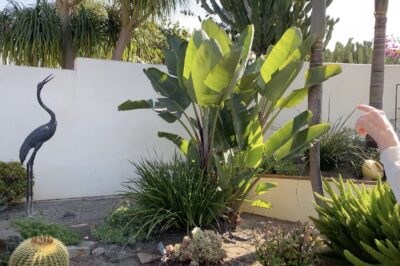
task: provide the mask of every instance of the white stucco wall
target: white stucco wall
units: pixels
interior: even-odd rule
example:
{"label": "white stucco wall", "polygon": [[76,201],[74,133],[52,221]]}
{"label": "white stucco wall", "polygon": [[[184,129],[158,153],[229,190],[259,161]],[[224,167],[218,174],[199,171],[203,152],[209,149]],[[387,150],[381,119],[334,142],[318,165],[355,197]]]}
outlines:
{"label": "white stucco wall", "polygon": [[[42,90],[43,101],[57,114],[58,126],[55,136],[43,146],[36,159],[34,168],[36,178],[34,190],[36,200],[105,195],[115,194],[123,189],[121,183],[131,177],[135,177],[134,168],[130,163],[143,157],[154,156],[154,151],[168,158],[174,151],[174,146],[166,140],[157,138],[157,130],[183,132],[178,125],[171,125],[164,122],[150,110],[141,110],[126,112],[117,112],[117,105],[128,99],[148,99],[156,96],[142,70],[149,65],[87,59],[76,59],[76,70],[62,70],[0,65],[0,113],[2,126],[0,132],[0,161],[18,160],[19,148],[25,138],[33,129],[47,122],[49,118],[46,112],[40,108],[36,100],[36,84],[50,73],[54,73],[56,77]],[[325,83],[323,104],[325,118],[328,112],[328,101],[330,96],[330,113],[331,121],[340,116],[349,114],[357,103],[368,103],[370,65],[344,65],[342,74]],[[384,109],[390,117],[394,117],[394,98],[395,84],[400,82],[400,66],[387,66],[385,75],[386,81],[385,90]],[[277,121],[281,124],[305,108],[304,105],[284,113]],[[304,80],[301,74],[292,88],[301,88]],[[355,115],[350,123],[355,120]]]}
{"label": "white stucco wall", "polygon": [[157,130],[176,131],[175,127],[163,122],[150,110],[140,110],[128,112],[117,112],[117,106],[128,99],[142,99],[152,98],[156,96],[142,70],[149,65],[83,59],[77,59],[75,71],[8,66],[0,66],[0,112],[2,126],[0,132],[0,161],[18,161],[19,148],[26,136],[34,129],[49,120],[49,116],[38,104],[36,98],[36,83],[51,73],[55,73],[55,77],[42,91],[42,99],[57,115],[58,127],[54,137],[43,145],[36,158],[34,169],[35,179],[34,200],[106,195],[115,194],[124,189],[120,184],[128,178],[135,176],[133,167],[129,161],[138,161],[141,157],[154,156],[155,152],[168,158],[174,151],[174,146],[167,141],[157,137]]}

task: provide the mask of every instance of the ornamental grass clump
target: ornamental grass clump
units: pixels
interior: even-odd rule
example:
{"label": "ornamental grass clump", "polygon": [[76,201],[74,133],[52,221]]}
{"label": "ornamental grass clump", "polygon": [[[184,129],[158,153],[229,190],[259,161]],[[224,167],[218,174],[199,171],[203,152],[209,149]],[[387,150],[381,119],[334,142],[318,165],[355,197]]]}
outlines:
{"label": "ornamental grass clump", "polygon": [[[170,230],[179,230],[189,232],[190,228],[198,226],[204,227],[217,226],[224,220],[225,214],[229,211],[226,196],[220,188],[218,178],[211,179],[207,176],[197,167],[175,155],[171,161],[167,162],[160,159],[146,159],[134,164],[138,177],[131,179],[124,183],[126,190],[124,194],[129,203],[117,209],[107,220],[105,226],[96,229],[98,237],[108,242],[115,242],[126,241],[130,243],[141,240],[146,240],[157,234]],[[117,233],[119,239],[114,239]]]}
{"label": "ornamental grass clump", "polygon": [[311,217],[319,231],[328,238],[327,244],[342,258],[347,260],[355,265],[398,265],[400,258],[400,207],[397,203],[393,193],[387,183],[382,183],[380,179],[375,186],[368,188],[363,184],[359,187],[353,181],[348,180],[345,184],[341,177],[338,182],[334,179],[329,179],[333,183],[337,190],[334,190],[328,179],[324,180],[324,188],[330,198],[317,195],[325,204],[316,207],[319,218]]}
{"label": "ornamental grass clump", "polygon": [[221,263],[226,256],[226,252],[222,247],[223,242],[221,236],[213,231],[209,230],[202,230],[196,227],[192,231],[192,237],[185,236],[181,244],[169,245],[166,248],[166,257],[167,261],[182,262],[189,262],[190,260],[190,265],[196,266],[199,265],[215,265]]}

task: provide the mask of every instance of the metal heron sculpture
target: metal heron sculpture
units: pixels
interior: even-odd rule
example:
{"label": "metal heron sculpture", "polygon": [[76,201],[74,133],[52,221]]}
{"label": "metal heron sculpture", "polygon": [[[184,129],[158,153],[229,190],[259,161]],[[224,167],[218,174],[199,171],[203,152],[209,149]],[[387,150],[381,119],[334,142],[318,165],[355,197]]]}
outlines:
{"label": "metal heron sculpture", "polygon": [[36,155],[41,146],[53,136],[56,130],[57,124],[55,113],[46,106],[43,102],[41,98],[41,93],[43,86],[55,77],[51,74],[42,81],[37,84],[37,99],[41,107],[49,114],[51,118],[49,122],[39,127],[29,134],[24,141],[20,149],[19,156],[21,164],[24,162],[30,150],[33,149],[32,155],[30,157],[27,163],[26,190],[26,201],[27,215],[32,217],[33,211],[33,166]]}

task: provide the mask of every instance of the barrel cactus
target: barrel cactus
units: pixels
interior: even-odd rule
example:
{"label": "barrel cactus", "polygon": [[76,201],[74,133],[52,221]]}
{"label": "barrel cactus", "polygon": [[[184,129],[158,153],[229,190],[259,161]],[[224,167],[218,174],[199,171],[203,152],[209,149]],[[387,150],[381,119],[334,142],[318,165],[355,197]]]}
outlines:
{"label": "barrel cactus", "polygon": [[12,254],[9,261],[9,266],[42,266],[46,265],[57,266],[69,266],[69,257],[68,252],[66,248],[62,242],[56,239],[49,236],[38,236],[26,240],[20,244]]}

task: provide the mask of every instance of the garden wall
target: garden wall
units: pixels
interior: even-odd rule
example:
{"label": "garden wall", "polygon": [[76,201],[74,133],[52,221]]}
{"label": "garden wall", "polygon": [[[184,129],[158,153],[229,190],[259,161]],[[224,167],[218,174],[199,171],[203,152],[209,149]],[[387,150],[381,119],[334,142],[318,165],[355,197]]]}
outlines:
{"label": "garden wall", "polygon": [[[43,89],[43,101],[57,113],[58,127],[55,136],[43,146],[36,159],[35,166],[35,196],[36,200],[105,195],[115,194],[123,189],[121,183],[127,179],[135,177],[134,168],[130,163],[144,157],[153,156],[155,152],[167,158],[173,153],[174,147],[168,141],[157,138],[157,130],[180,132],[179,126],[168,125],[150,111],[117,112],[117,105],[128,99],[146,99],[156,96],[142,71],[148,65],[78,58],[76,62],[76,70],[64,70],[0,65],[0,110],[2,126],[0,133],[0,161],[18,160],[19,148],[25,137],[36,127],[48,121],[48,116],[38,105],[36,99],[36,83],[52,72],[57,76]],[[330,120],[349,114],[357,103],[368,103],[370,65],[343,65],[343,73],[325,83],[323,106],[325,119],[330,112]],[[395,84],[400,82],[400,66],[386,66],[385,81],[384,109],[390,117],[394,117],[394,106]],[[277,124],[281,124],[294,114],[303,111],[305,104],[282,114]],[[301,88],[304,81],[303,74],[294,83],[293,89]],[[357,116],[353,116],[350,121],[351,126]],[[281,202],[286,198],[283,192]]]}

